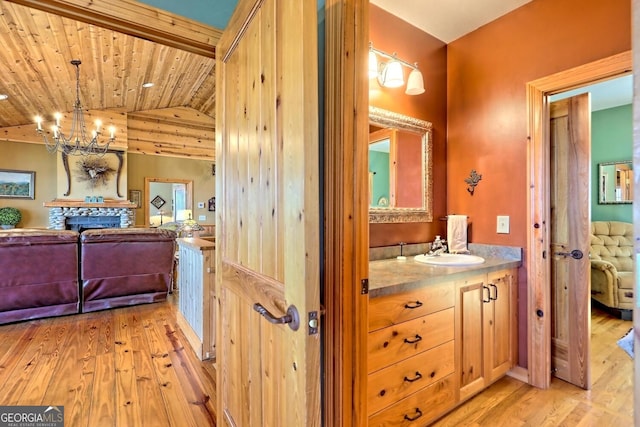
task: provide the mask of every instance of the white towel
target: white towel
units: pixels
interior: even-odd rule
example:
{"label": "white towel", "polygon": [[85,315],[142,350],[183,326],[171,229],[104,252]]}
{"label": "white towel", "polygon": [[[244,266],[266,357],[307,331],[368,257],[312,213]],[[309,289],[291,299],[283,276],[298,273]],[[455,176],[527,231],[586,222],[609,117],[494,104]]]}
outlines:
{"label": "white towel", "polygon": [[448,215],[447,220],[447,234],[448,248],[450,253],[469,253],[467,246],[467,215]]}

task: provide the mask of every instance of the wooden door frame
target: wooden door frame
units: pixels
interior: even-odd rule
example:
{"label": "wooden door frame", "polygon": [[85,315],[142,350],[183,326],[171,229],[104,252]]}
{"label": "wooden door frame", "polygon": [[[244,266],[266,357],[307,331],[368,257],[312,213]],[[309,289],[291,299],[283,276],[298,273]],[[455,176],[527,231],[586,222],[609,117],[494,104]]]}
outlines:
{"label": "wooden door frame", "polygon": [[[324,154],[325,228],[323,298],[326,315],[324,323],[324,343],[323,418],[336,426],[366,426],[366,304],[369,298],[360,291],[368,276],[368,200],[366,167],[359,159],[366,159],[366,140],[368,133],[368,79],[355,70],[365,70],[367,62],[369,18],[368,0],[325,0],[325,38],[325,143]],[[144,4],[121,0],[88,3],[82,0],[8,0],[15,3],[74,19],[209,57],[215,57],[215,47],[223,31]],[[160,19],[139,19],[150,14]]]}
{"label": "wooden door frame", "polygon": [[539,388],[548,388],[551,380],[551,317],[550,257],[543,256],[549,245],[549,226],[550,222],[549,209],[549,134],[548,95],[569,90],[629,72],[632,68],[632,54],[630,50],[619,54],[535,80],[527,84],[527,129],[529,137],[527,174],[530,193],[528,198],[527,265],[528,300],[527,311],[528,373],[529,383]]}
{"label": "wooden door frame", "polygon": [[325,194],[324,302],[326,309],[324,351],[324,402],[324,424],[335,426],[367,426],[366,390],[367,354],[367,295],[369,236],[368,203],[368,129],[369,113],[368,80],[366,72],[368,57],[369,19],[369,0],[326,0],[325,9],[325,144],[324,188]]}

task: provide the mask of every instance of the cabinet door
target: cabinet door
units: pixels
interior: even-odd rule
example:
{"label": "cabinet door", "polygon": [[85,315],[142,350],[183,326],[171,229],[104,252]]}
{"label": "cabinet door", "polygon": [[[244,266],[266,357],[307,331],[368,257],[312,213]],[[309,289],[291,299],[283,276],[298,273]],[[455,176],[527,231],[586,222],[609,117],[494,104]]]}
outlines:
{"label": "cabinet door", "polygon": [[512,282],[513,274],[509,271],[489,273],[488,278],[489,295],[490,303],[485,303],[485,343],[488,380],[493,381],[504,375],[512,366],[512,331],[515,326],[512,322],[514,308],[512,306]]}
{"label": "cabinet door", "polygon": [[485,354],[483,342],[484,338],[483,326],[485,322],[486,311],[484,307],[489,299],[489,289],[486,285],[486,275],[481,275],[459,282],[456,287],[457,295],[456,307],[459,311],[460,327],[457,337],[459,344],[460,364],[459,375],[460,399],[464,400],[484,388],[486,380],[486,370]]}

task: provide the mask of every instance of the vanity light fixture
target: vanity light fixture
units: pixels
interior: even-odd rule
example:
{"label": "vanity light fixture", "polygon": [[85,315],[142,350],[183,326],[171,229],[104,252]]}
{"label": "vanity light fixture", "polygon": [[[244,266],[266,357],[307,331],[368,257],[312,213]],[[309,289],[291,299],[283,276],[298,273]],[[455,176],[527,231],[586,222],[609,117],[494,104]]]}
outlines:
{"label": "vanity light fixture", "polygon": [[[377,77],[379,84],[384,87],[392,88],[396,88],[405,84],[403,66],[408,67],[411,71],[408,78],[405,93],[409,95],[418,95],[425,92],[422,73],[419,71],[417,63],[412,64],[397,57],[397,53],[389,54],[373,47],[373,45],[370,41],[369,48],[369,62],[368,70],[369,78]],[[378,56],[385,58],[388,61],[378,62]]]}

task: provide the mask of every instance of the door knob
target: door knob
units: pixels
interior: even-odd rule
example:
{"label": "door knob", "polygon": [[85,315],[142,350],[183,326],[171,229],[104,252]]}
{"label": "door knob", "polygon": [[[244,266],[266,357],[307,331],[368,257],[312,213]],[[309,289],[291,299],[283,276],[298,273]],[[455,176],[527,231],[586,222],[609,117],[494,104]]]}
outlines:
{"label": "door knob", "polygon": [[567,257],[569,256],[575,259],[579,259],[583,258],[583,252],[577,249],[575,249],[570,252],[556,252],[555,255]]}
{"label": "door knob", "polygon": [[264,306],[259,303],[255,303],[253,306],[253,309],[260,314],[272,324],[288,324],[290,328],[294,331],[298,330],[300,324],[299,319],[298,311],[294,305],[289,306],[285,315],[280,317],[275,316],[267,310]]}

